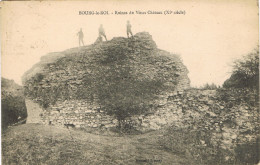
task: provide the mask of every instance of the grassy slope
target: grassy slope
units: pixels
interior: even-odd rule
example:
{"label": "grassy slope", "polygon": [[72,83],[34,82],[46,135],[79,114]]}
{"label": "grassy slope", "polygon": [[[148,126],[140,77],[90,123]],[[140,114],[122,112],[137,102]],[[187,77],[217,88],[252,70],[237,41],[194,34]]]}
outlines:
{"label": "grassy slope", "polygon": [[[3,134],[2,141],[2,164],[80,164],[137,164],[136,159],[142,160],[146,159],[157,160],[162,160],[162,163],[152,163],[155,164],[194,164],[185,158],[166,151],[159,145],[158,141],[161,136],[162,131],[151,132],[143,135],[130,135],[117,137],[105,136],[101,136],[92,134],[77,130],[70,130],[63,128],[59,128],[52,126],[47,126],[36,124],[27,124],[13,127]],[[150,163],[141,163],[145,165]]]}

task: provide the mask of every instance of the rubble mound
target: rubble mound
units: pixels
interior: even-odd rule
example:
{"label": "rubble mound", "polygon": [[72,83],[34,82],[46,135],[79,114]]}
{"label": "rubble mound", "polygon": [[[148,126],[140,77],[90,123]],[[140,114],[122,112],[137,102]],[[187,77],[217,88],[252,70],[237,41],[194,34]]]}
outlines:
{"label": "rubble mound", "polygon": [[[24,74],[23,79],[23,83],[25,87],[25,92],[27,96],[35,100],[44,107],[55,104],[57,100],[86,99],[90,99],[92,97],[87,90],[96,79],[98,74],[101,72],[105,73],[110,71],[112,67],[119,70],[122,68],[128,68],[128,72],[126,74],[126,79],[130,77],[141,81],[145,79],[157,79],[162,78],[166,80],[164,83],[173,88],[175,91],[182,90],[189,87],[189,80],[187,76],[188,71],[178,56],[159,49],[157,47],[150,34],[146,32],[137,33],[132,39],[117,37],[109,41],[82,47],[69,49],[63,52],[55,53],[51,53],[41,58],[41,61]],[[116,79],[112,74],[110,79]]]}
{"label": "rubble mound", "polygon": [[183,64],[179,56],[170,53],[163,50],[158,49],[150,34],[146,32],[142,32],[137,34],[132,38],[116,37],[109,41],[101,42],[87,46],[69,49],[63,52],[52,53],[42,57],[41,61],[24,74],[23,81],[27,98],[32,100],[43,107],[42,121],[46,124],[50,124],[80,127],[113,127],[118,124],[119,116],[126,115],[121,118],[136,116],[129,121],[135,121],[134,126],[141,127],[157,129],[168,122],[159,123],[159,125],[149,124],[148,118],[146,123],[141,121],[146,117],[138,115],[145,115],[155,113],[168,96],[180,93],[185,89],[189,88],[188,70]]}

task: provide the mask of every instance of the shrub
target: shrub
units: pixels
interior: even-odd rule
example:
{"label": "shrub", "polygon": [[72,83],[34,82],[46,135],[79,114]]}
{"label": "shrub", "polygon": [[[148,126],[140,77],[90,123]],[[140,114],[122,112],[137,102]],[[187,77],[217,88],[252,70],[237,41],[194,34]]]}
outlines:
{"label": "shrub", "polygon": [[207,84],[209,83],[205,84],[205,85],[201,87],[201,89],[206,90],[214,90],[219,88],[216,84],[212,83],[213,84]]}
{"label": "shrub", "polygon": [[[107,67],[106,65],[100,65],[99,68],[96,68],[96,73],[94,77],[92,77],[94,83],[91,84],[91,89],[88,90],[88,94],[89,93],[96,96],[97,102],[101,105],[102,109],[106,111],[107,114],[113,115],[118,119],[119,123],[119,127],[123,126],[127,126],[124,122],[127,117],[134,115],[143,113],[151,108],[149,106],[151,101],[155,99],[158,93],[166,89],[163,79],[156,77],[152,79],[150,78],[145,78],[145,76],[141,74],[138,77],[132,73],[132,68],[126,64],[128,62],[125,61],[126,57],[120,57],[125,55],[121,54],[117,54],[117,59],[111,64]],[[141,80],[137,79],[141,77]]]}
{"label": "shrub", "polygon": [[228,88],[253,88],[258,89],[259,87],[259,51],[260,50],[256,49],[251,53],[250,53],[242,58],[243,59],[236,60],[233,64],[233,69],[232,74],[230,78],[224,82],[223,87]]}
{"label": "shrub", "polygon": [[15,84],[13,80],[9,80],[4,78],[1,79],[2,84],[1,85],[2,89],[1,94],[1,108],[2,126],[1,124],[2,130],[4,130],[9,126],[23,120],[27,117],[27,111],[23,94],[23,90],[22,89],[19,85]]}
{"label": "shrub", "polygon": [[20,120],[26,118],[27,116],[26,108],[24,98],[20,96],[16,96],[8,95],[3,97],[3,94],[2,96],[1,103],[2,103],[1,107],[2,125],[2,129],[4,129],[11,125],[16,123]]}

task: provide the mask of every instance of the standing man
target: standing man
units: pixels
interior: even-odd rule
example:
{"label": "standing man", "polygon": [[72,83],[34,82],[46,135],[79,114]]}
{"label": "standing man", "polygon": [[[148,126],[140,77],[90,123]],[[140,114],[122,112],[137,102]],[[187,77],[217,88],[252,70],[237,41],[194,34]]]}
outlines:
{"label": "standing man", "polygon": [[132,34],[130,21],[128,19],[127,24],[127,36],[129,39],[129,35],[130,33],[132,38],[133,36],[133,34]]}
{"label": "standing man", "polygon": [[84,43],[83,39],[84,35],[82,31],[82,28],[80,28],[80,30],[77,34],[79,38],[79,48],[80,46],[81,41],[84,47]]}
{"label": "standing man", "polygon": [[107,40],[104,29],[102,23],[99,28],[99,38],[102,38],[102,35],[106,40],[107,42]]}

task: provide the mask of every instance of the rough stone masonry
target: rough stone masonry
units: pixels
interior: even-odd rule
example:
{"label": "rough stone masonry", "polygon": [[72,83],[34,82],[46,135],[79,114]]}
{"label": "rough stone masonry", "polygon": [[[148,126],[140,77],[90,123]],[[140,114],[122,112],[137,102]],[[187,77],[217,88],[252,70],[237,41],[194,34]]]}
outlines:
{"label": "rough stone masonry", "polygon": [[127,119],[137,130],[153,130],[158,129],[165,125],[170,125],[180,117],[181,113],[177,108],[179,102],[168,102],[170,97],[182,94],[184,89],[190,88],[190,81],[187,75],[188,71],[178,56],[162,50],[158,49],[150,34],[145,32],[135,34],[133,41],[122,37],[113,38],[110,42],[97,43],[87,46],[79,48],[74,48],[58,53],[52,53],[41,58],[41,61],[24,74],[23,78],[23,82],[25,89],[25,94],[27,98],[37,104],[41,105],[42,111],[40,118],[40,123],[65,126],[82,127],[103,127],[107,128],[116,126],[118,121],[112,116],[107,115],[103,110],[101,106],[97,104],[95,95],[88,96],[88,93],[83,91],[90,85],[87,83],[96,83],[86,81],[86,77],[95,76],[97,65],[107,66],[113,60],[118,60],[112,58],[119,58],[118,54],[124,53],[128,58],[128,62],[123,66],[131,68],[131,74],[137,79],[148,78],[152,79],[159,75],[162,75],[169,78],[165,85],[174,87],[174,90],[165,92],[158,94],[158,98],[151,103],[152,107],[148,113],[141,115],[137,115]]}

